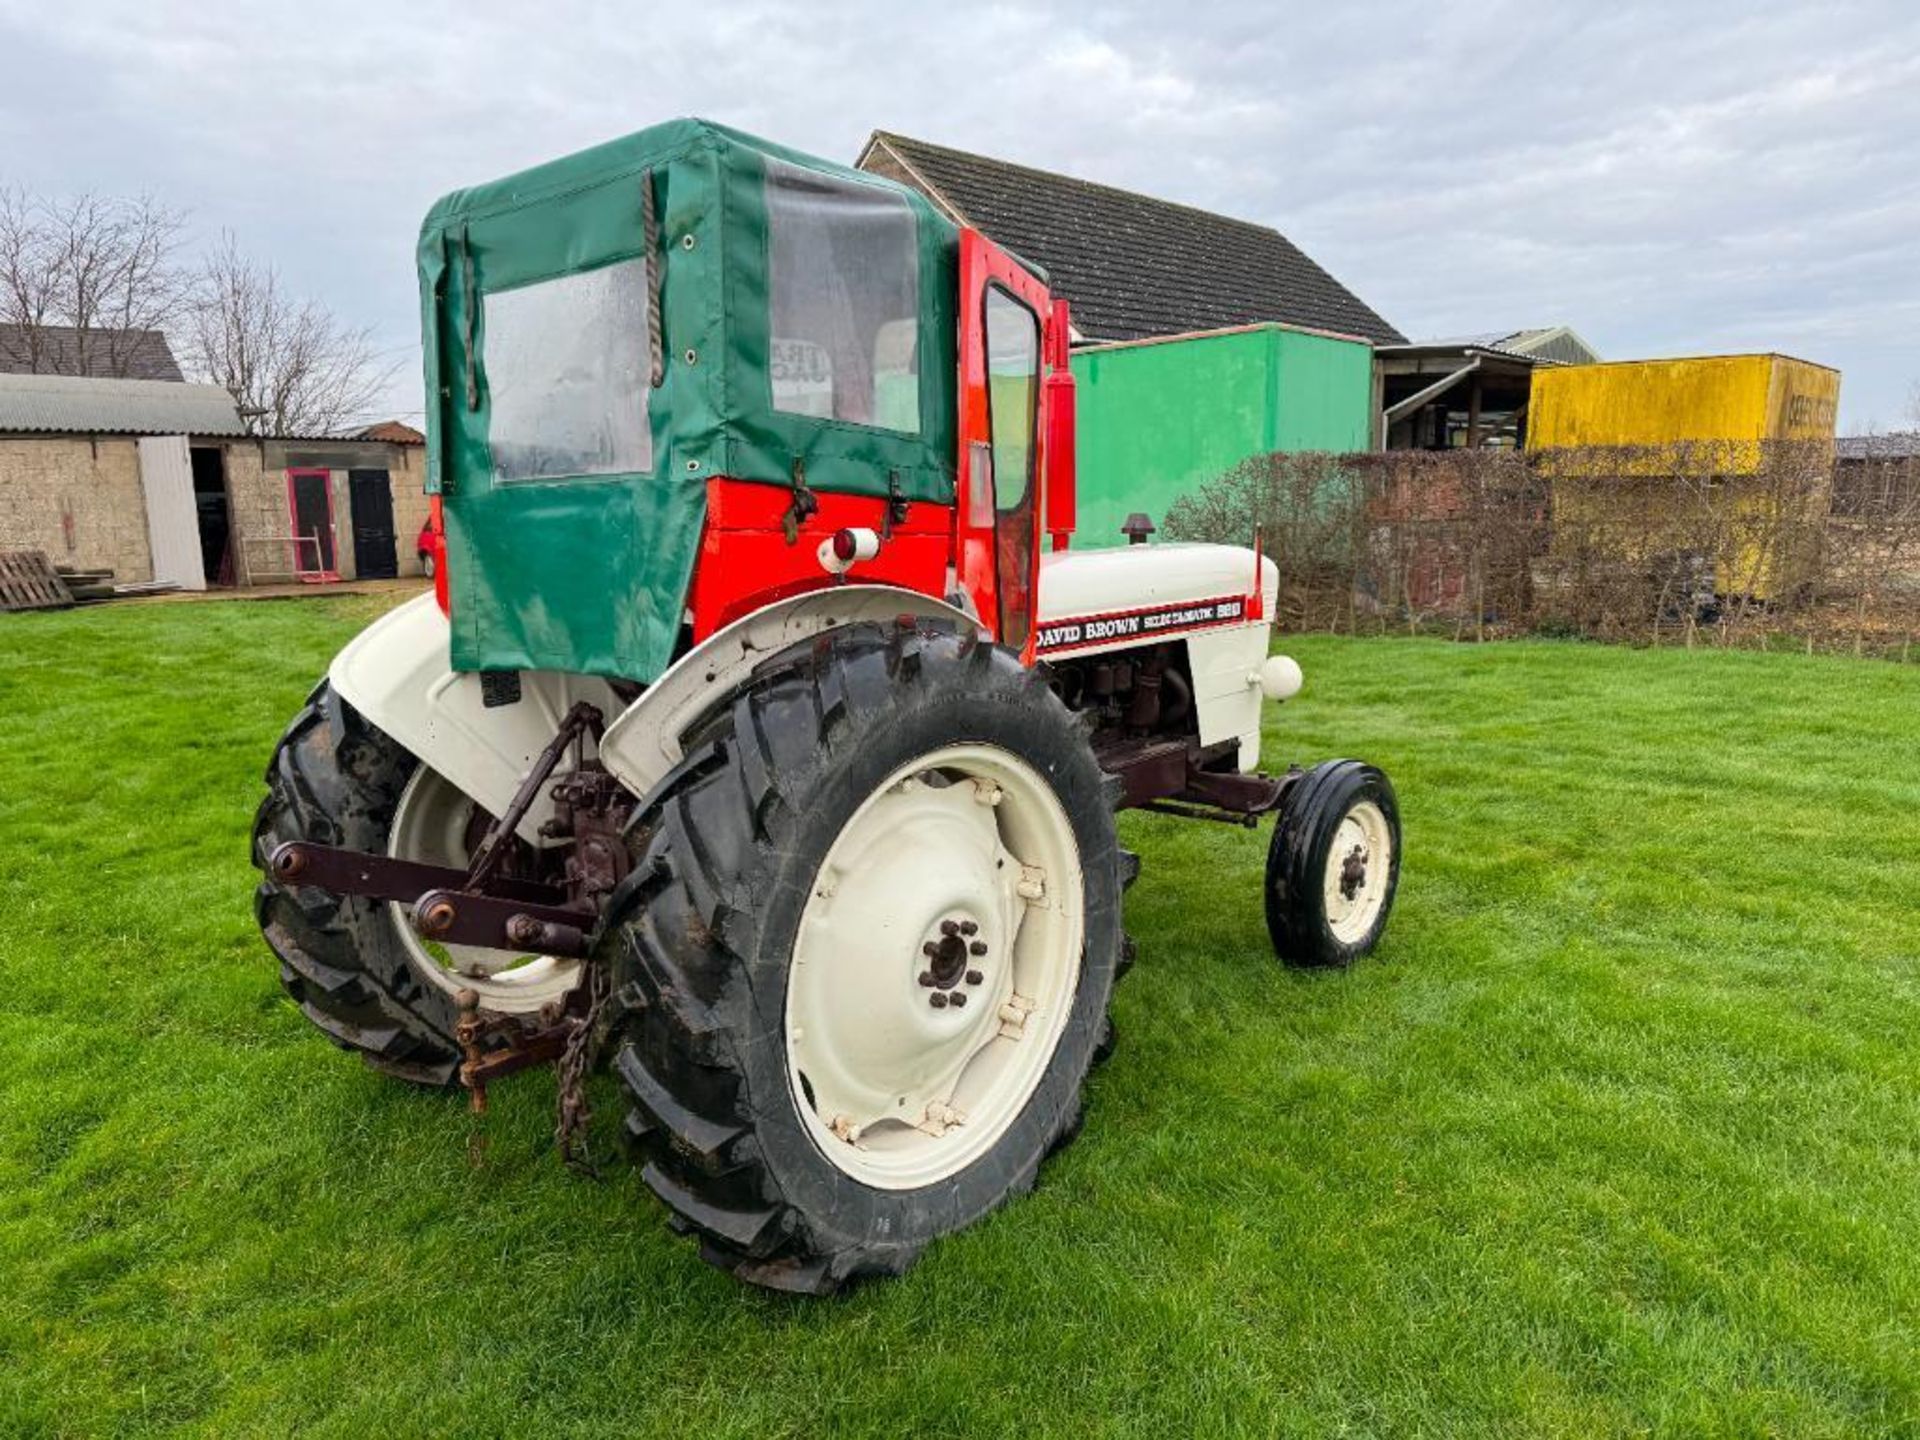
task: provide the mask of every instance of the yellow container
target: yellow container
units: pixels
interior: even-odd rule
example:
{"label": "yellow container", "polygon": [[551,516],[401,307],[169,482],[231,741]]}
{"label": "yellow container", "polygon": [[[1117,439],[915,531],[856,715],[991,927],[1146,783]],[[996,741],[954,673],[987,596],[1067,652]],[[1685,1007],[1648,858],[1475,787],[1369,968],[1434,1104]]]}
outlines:
{"label": "yellow container", "polygon": [[[1719,595],[1782,599],[1800,584],[1816,552],[1840,385],[1839,371],[1791,357],[1759,354],[1622,362],[1537,369],[1532,380],[1526,443],[1554,479],[1554,557],[1662,575],[1692,566]],[[1553,452],[1590,447],[1594,450],[1555,462]]]}
{"label": "yellow container", "polygon": [[1832,440],[1841,378],[1838,370],[1781,355],[1759,354],[1619,362],[1535,369],[1528,418],[1528,449],[1541,450],[1579,446],[1667,446],[1690,443],[1732,443],[1784,440]]}

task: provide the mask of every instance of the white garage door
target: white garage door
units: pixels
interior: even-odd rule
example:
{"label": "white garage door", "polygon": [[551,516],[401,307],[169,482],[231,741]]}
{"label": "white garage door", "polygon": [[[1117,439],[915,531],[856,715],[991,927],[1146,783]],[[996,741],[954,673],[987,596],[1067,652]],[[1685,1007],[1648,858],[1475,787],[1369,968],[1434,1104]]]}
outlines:
{"label": "white garage door", "polygon": [[145,498],[154,580],[173,582],[188,590],[206,589],[188,439],[184,436],[145,437],[138,441],[141,481]]}

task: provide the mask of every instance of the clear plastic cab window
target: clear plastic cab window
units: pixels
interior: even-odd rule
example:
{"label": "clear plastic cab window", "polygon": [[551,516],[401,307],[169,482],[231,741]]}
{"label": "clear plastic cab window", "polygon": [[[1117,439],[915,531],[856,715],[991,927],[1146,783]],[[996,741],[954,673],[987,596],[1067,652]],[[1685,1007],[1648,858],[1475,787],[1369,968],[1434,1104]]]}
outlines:
{"label": "clear plastic cab window", "polygon": [[1002,515],[1022,510],[1030,490],[1034,434],[1037,409],[1040,338],[1039,319],[1029,307],[997,286],[988,286],[984,297],[989,413],[991,429],[993,481],[996,507]]}
{"label": "clear plastic cab window", "polygon": [[771,392],[776,410],[914,434],[921,429],[917,344],[919,283],[917,229],[914,215],[905,197],[880,187],[821,174],[769,158],[765,161],[768,234]]}
{"label": "clear plastic cab window", "polygon": [[652,460],[649,420],[648,286],[645,260],[636,258],[484,295],[484,364],[490,408],[489,439],[495,478],[502,483],[650,472]]}

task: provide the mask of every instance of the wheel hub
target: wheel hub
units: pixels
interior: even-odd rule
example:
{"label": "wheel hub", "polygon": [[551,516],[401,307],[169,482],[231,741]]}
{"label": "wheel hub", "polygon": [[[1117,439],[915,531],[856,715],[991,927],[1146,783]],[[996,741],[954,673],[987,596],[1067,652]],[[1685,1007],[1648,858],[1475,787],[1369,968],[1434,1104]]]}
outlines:
{"label": "wheel hub", "polygon": [[[921,953],[927,963],[918,976],[918,984],[935,992],[929,999],[936,1009],[948,1003],[940,997],[963,982],[976,988],[985,982],[985,973],[975,962],[984,960],[991,947],[980,937],[977,921],[949,917],[940,922],[938,935],[923,942]],[[953,1003],[965,1005],[966,995],[951,997]]]}
{"label": "wheel hub", "polygon": [[1355,844],[1346,857],[1341,868],[1339,885],[1342,897],[1350,901],[1365,884],[1367,877],[1367,852],[1363,845]]}
{"label": "wheel hub", "polygon": [[[413,971],[422,981],[454,999],[465,989],[476,993],[483,1008],[501,1014],[530,1015],[555,1002],[563,1001],[579,982],[583,972],[580,961],[540,954],[531,942],[528,953],[426,940],[413,926],[408,905],[391,904],[386,907],[397,938]],[[467,795],[426,766],[419,767],[401,794],[391,827],[388,854],[395,858],[464,868],[490,821]]]}
{"label": "wheel hub", "polygon": [[1369,799],[1356,804],[1341,819],[1326,861],[1324,898],[1326,921],[1337,940],[1354,944],[1369,932],[1386,903],[1392,868],[1392,836],[1383,810]]}
{"label": "wheel hub", "polygon": [[1077,849],[1064,811],[1044,780],[1009,753],[985,746],[953,746],[928,756],[886,781],[848,820],[823,863],[796,934],[786,1007],[789,1070],[802,1114],[830,1161],[866,1182],[899,1189],[951,1174],[1016,1118],[1058,1040],[1078,976],[1081,920]]}

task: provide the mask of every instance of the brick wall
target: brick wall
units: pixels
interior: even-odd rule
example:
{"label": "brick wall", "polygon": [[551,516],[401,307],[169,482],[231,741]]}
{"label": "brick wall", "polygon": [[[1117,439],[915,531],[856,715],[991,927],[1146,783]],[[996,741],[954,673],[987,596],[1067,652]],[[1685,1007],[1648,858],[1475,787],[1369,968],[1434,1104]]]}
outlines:
{"label": "brick wall", "polygon": [[423,568],[416,552],[416,540],[429,512],[429,498],[424,492],[426,453],[424,445],[395,445],[390,473],[392,485],[399,572],[403,577],[423,574]]}
{"label": "brick wall", "polygon": [[282,538],[291,532],[284,471],[264,469],[261,444],[242,440],[222,446],[238,583],[277,583],[292,578],[291,550]]}
{"label": "brick wall", "polygon": [[117,582],[140,582],[153,578],[144,497],[140,483],[137,442],[131,438],[0,437],[0,549],[41,549],[53,562],[83,569],[111,569]]}

